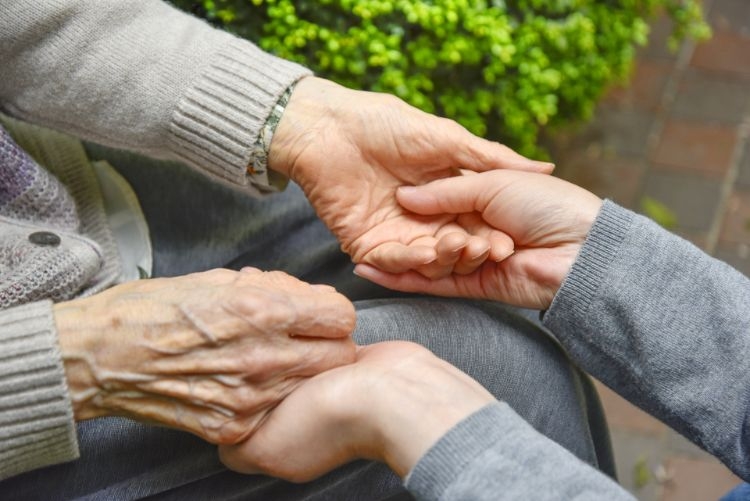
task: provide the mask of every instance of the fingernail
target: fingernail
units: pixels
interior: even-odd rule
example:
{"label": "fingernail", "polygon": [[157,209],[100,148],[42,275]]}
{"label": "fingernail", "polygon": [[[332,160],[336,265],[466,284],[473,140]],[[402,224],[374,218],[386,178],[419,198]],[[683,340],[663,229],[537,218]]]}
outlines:
{"label": "fingernail", "polygon": [[463,252],[464,248],[466,247],[465,245],[461,245],[461,246],[450,250],[450,254],[453,255],[459,254],[459,253]]}
{"label": "fingernail", "polygon": [[364,273],[362,273],[362,270],[367,268],[370,265],[360,263],[360,264],[355,265],[354,269],[353,270],[353,274],[359,277],[366,278]]}
{"label": "fingernail", "polygon": [[555,164],[551,162],[539,160],[530,160],[532,163],[545,168],[554,168]]}
{"label": "fingernail", "polygon": [[470,258],[470,261],[486,260],[489,255],[491,251],[491,247],[488,245],[483,251]]}
{"label": "fingernail", "polygon": [[438,258],[437,253],[435,250],[430,248],[426,250],[424,254],[425,254],[422,260],[422,265],[427,265],[436,262]]}
{"label": "fingernail", "polygon": [[397,191],[403,194],[409,196],[407,195],[413,194],[418,192],[417,188],[413,186],[402,186],[398,187]]}
{"label": "fingernail", "polygon": [[502,257],[494,259],[496,260],[494,261],[498,263],[505,260],[511,256],[515,253],[515,249],[512,249],[511,251]]}

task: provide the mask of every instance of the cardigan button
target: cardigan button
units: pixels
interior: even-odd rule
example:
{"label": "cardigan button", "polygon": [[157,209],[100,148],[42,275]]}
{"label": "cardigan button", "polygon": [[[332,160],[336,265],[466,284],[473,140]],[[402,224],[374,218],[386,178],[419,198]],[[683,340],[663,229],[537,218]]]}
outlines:
{"label": "cardigan button", "polygon": [[58,246],[61,242],[60,237],[56,234],[51,232],[45,231],[40,231],[29,234],[28,240],[32,243],[42,246]]}

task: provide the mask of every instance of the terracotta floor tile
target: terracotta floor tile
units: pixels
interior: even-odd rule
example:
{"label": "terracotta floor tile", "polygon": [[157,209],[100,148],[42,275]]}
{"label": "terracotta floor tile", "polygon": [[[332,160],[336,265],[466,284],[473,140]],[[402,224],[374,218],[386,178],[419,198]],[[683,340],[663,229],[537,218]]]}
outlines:
{"label": "terracotta floor tile", "polygon": [[732,161],[738,136],[737,128],[733,126],[711,123],[673,119],[667,121],[658,144],[651,158],[653,162],[665,166],[701,172],[718,176],[723,176],[728,170]]}
{"label": "terracotta floor tile", "polygon": [[674,61],[676,58],[676,51],[669,50],[668,41],[669,37],[673,30],[674,23],[665,14],[651,24],[648,43],[646,47],[641,48],[638,52],[638,59],[655,59],[670,60]]}
{"label": "terracotta floor tile", "polygon": [[698,44],[692,57],[691,66],[704,69],[722,72],[730,76],[746,80],[750,78],[750,34],[740,34],[718,30],[710,41]]}
{"label": "terracotta floor tile", "polygon": [[622,85],[612,88],[605,98],[603,102],[622,108],[633,108],[654,111],[659,108],[666,85],[674,68],[674,61],[654,60],[638,60],[629,81]]}
{"label": "terracotta floor tile", "polygon": [[568,151],[564,157],[554,158],[557,165],[555,174],[562,178],[585,188],[603,198],[609,198],[626,207],[634,209],[637,205],[637,197],[647,166],[645,160],[641,158],[617,156],[602,154],[601,149],[592,148],[585,150]]}
{"label": "terracotta floor tile", "polygon": [[741,34],[750,34],[750,1],[746,0],[714,0],[711,7],[708,17],[710,24],[715,31],[730,31]]}
{"label": "terracotta floor tile", "polygon": [[688,70],[679,83],[674,102],[670,111],[673,117],[697,121],[720,122],[734,124],[742,122],[750,106],[750,83],[737,80],[727,79],[724,74],[692,68]]}
{"label": "terracotta floor tile", "polygon": [[736,243],[750,245],[750,190],[743,190],[732,193],[730,197],[725,215],[720,239],[722,243]]}
{"label": "terracotta floor tile", "polygon": [[711,229],[721,197],[721,179],[708,177],[702,174],[676,169],[665,170],[652,168],[646,175],[643,192],[643,197],[648,197],[662,204],[671,211],[677,221],[676,230],[688,235],[703,234]]}
{"label": "terracotta floor tile", "polygon": [[727,263],[748,277],[750,277],[750,245],[740,243],[738,244],[719,242],[716,252],[714,254],[715,257]]}
{"label": "terracotta floor tile", "polygon": [[666,425],[628,402],[599,381],[595,381],[595,386],[600,397],[605,411],[610,429],[624,431],[635,431],[644,434],[659,436],[665,433],[667,429]]}
{"label": "terracotta floor tile", "polygon": [[662,501],[697,501],[716,500],[740,483],[740,479],[733,474],[716,460],[708,460],[688,458],[679,456],[667,458],[665,465],[667,473],[671,476],[671,480],[663,487]]}
{"label": "terracotta floor tile", "polygon": [[736,182],[736,186],[742,187],[750,189],[750,141],[747,141],[745,145],[741,160],[739,173]]}

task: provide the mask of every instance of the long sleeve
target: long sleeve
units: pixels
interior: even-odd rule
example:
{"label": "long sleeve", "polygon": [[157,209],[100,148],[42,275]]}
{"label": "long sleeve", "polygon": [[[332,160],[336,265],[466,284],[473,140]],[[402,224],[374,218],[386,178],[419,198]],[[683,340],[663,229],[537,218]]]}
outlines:
{"label": "long sleeve", "polygon": [[0,61],[3,77],[0,81],[0,108],[17,117],[107,145],[140,152],[155,157],[178,159],[232,185],[263,189],[268,182],[266,172],[248,175],[247,170],[258,135],[273,106],[289,85],[310,72],[305,68],[269,55],[252,44],[215,29],[159,0],[0,0]]}
{"label": "long sleeve", "polygon": [[[733,472],[750,481],[750,280],[721,261],[715,260],[684,240],[667,232],[651,221],[606,200],[573,267],[543,319],[578,364],[636,405],[656,416],[723,461]],[[505,404],[497,402],[473,414],[451,429],[423,456],[404,481],[406,486],[419,500],[443,500],[553,499],[557,500],[632,499],[619,486],[536,431]]]}
{"label": "long sleeve", "polygon": [[0,480],[25,471],[78,458],[78,449],[72,408],[69,398],[52,315],[52,303],[47,300],[4,310],[0,316]]}
{"label": "long sleeve", "polygon": [[648,219],[634,214],[606,201],[572,269],[544,317],[544,322],[581,366],[627,399],[663,421],[721,460],[740,477],[750,481],[750,280],[724,263],[708,256],[688,242],[664,230]]}
{"label": "long sleeve", "polygon": [[405,487],[419,500],[464,501],[491,501],[529,499],[540,500],[617,501],[634,499],[611,479],[576,457],[561,446],[536,431],[506,404],[498,402],[487,406],[468,417],[449,431],[423,456],[405,479]]}
{"label": "long sleeve", "polygon": [[[181,160],[220,181],[252,191],[266,191],[270,180],[266,171],[247,173],[260,131],[280,97],[296,80],[310,73],[306,68],[270,56],[251,44],[226,34],[157,0],[0,0],[0,109],[15,117],[94,141],[155,156]],[[54,325],[52,302],[40,298],[66,299],[86,286],[87,294],[108,283],[96,274],[111,270],[114,262],[103,248],[75,233],[94,238],[97,226],[91,197],[74,197],[77,203],[84,200],[85,210],[64,212],[53,193],[60,187],[52,182],[53,174],[63,179],[72,196],[87,187],[80,176],[65,176],[60,173],[80,173],[78,158],[86,158],[48,138],[45,143],[30,134],[31,145],[44,143],[53,154],[39,155],[41,149],[25,147],[45,160],[48,172],[31,167],[33,163],[5,137],[0,146],[3,168],[0,176],[1,228],[5,253],[0,253],[0,272],[6,280],[0,294],[0,388],[0,479],[37,468],[74,459],[78,456],[75,426]],[[58,242],[35,242],[31,237],[58,238]],[[63,169],[51,169],[50,161]]]}

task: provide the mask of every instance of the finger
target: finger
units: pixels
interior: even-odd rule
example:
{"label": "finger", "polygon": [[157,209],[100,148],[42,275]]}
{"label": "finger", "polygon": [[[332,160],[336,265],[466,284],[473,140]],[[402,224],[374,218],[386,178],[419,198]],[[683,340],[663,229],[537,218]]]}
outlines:
{"label": "finger", "polygon": [[460,260],[454,265],[453,273],[460,275],[467,275],[473,272],[486,261],[490,254],[491,249],[491,245],[486,239],[474,236],[471,236],[463,252]]}
{"label": "finger", "polygon": [[118,392],[106,396],[100,403],[112,411],[112,415],[122,415],[139,421],[154,423],[190,432],[207,441],[216,444],[232,444],[240,442],[250,435],[265,415],[268,410],[238,419],[212,409],[194,405],[188,402],[180,402],[170,399],[161,400],[136,392]]}
{"label": "finger", "polygon": [[434,261],[425,265],[416,267],[415,271],[426,277],[434,280],[448,276],[453,272],[454,264],[460,259],[469,237],[464,232],[450,231],[437,239],[433,237],[428,237],[416,240],[413,244],[419,243],[423,245],[428,245],[434,247],[437,253],[437,259]]}
{"label": "finger", "polygon": [[242,287],[246,294],[238,294],[228,300],[223,307],[241,317],[258,332],[276,333],[325,338],[337,338],[348,337],[353,331],[356,318],[353,305],[347,298],[336,292],[324,292],[308,287],[293,287],[289,290],[269,290],[250,287]]}
{"label": "finger", "polygon": [[353,362],[355,355],[355,345],[349,337],[331,339],[320,337],[290,336],[274,334],[262,337],[251,337],[217,348],[197,349],[185,354],[154,360],[141,370],[151,378],[177,378],[189,375],[213,378],[227,386],[242,384],[253,384],[259,389],[272,388],[281,380],[293,377],[314,375],[324,370]]}
{"label": "finger", "polygon": [[311,284],[311,287],[314,291],[319,292],[325,292],[327,293],[336,292],[336,290],[333,286],[325,284]]}
{"label": "finger", "polygon": [[498,230],[492,229],[489,234],[488,239],[490,243],[490,249],[489,259],[495,262],[500,262],[513,255],[515,246],[513,239],[505,233]]}
{"label": "finger", "polygon": [[452,274],[453,268],[452,264],[449,266],[441,265],[435,262],[429,264],[417,267],[413,270],[421,275],[429,279],[434,280],[446,277]]}
{"label": "finger", "polygon": [[477,248],[476,252],[468,257],[469,259],[483,250],[479,246],[481,242],[485,243],[490,250],[488,258],[496,262],[502,261],[513,253],[515,245],[513,240],[510,236],[503,232],[494,228],[487,223],[477,211],[470,213],[462,214],[456,219],[456,223],[467,232],[476,237],[481,237],[480,242],[476,242]]}
{"label": "finger", "polygon": [[395,242],[388,242],[377,246],[369,252],[363,257],[362,262],[373,266],[390,273],[399,273],[413,269],[434,262],[437,258],[437,254],[434,246],[420,245],[406,245]]}
{"label": "finger", "polygon": [[497,176],[475,175],[473,176],[462,176],[439,180],[420,186],[403,186],[398,188],[396,194],[397,201],[406,209],[421,215],[454,214],[472,213],[476,211],[481,212],[495,192],[492,184]]}
{"label": "finger", "polygon": [[497,169],[510,169],[544,173],[549,174],[554,168],[554,164],[549,162],[533,160],[523,156],[504,145],[475,136],[459,125],[460,130],[453,130],[450,135],[454,138],[459,137],[463,139],[458,147],[453,150],[453,160],[455,164],[464,168],[480,172]]}
{"label": "finger", "polygon": [[317,291],[312,294],[291,295],[291,299],[297,314],[288,329],[289,334],[297,336],[328,338],[345,338],[350,336],[354,329],[356,318],[354,307],[346,297],[336,292],[322,293]]}
{"label": "finger", "polygon": [[442,236],[437,242],[435,248],[437,255],[436,262],[441,265],[451,267],[459,260],[468,242],[469,238],[465,233],[456,232],[452,232]]}
{"label": "finger", "polygon": [[262,273],[262,270],[259,269],[254,267],[249,266],[245,266],[240,269],[240,272],[247,273],[255,274],[256,273]]}
{"label": "finger", "polygon": [[[276,376],[259,384],[253,383],[242,377],[226,376],[220,374],[190,375],[180,375],[161,377],[153,381],[137,383],[136,387],[156,399],[168,399],[201,408],[207,411],[212,410],[231,418],[252,414],[274,406],[298,386],[302,380],[302,376],[282,377]],[[234,386],[233,380],[237,380],[241,384]]]}
{"label": "finger", "polygon": [[453,297],[461,295],[456,292],[456,283],[452,276],[433,280],[415,271],[394,274],[386,272],[365,264],[359,264],[355,266],[354,273],[359,276],[384,287],[405,292],[416,292]]}

